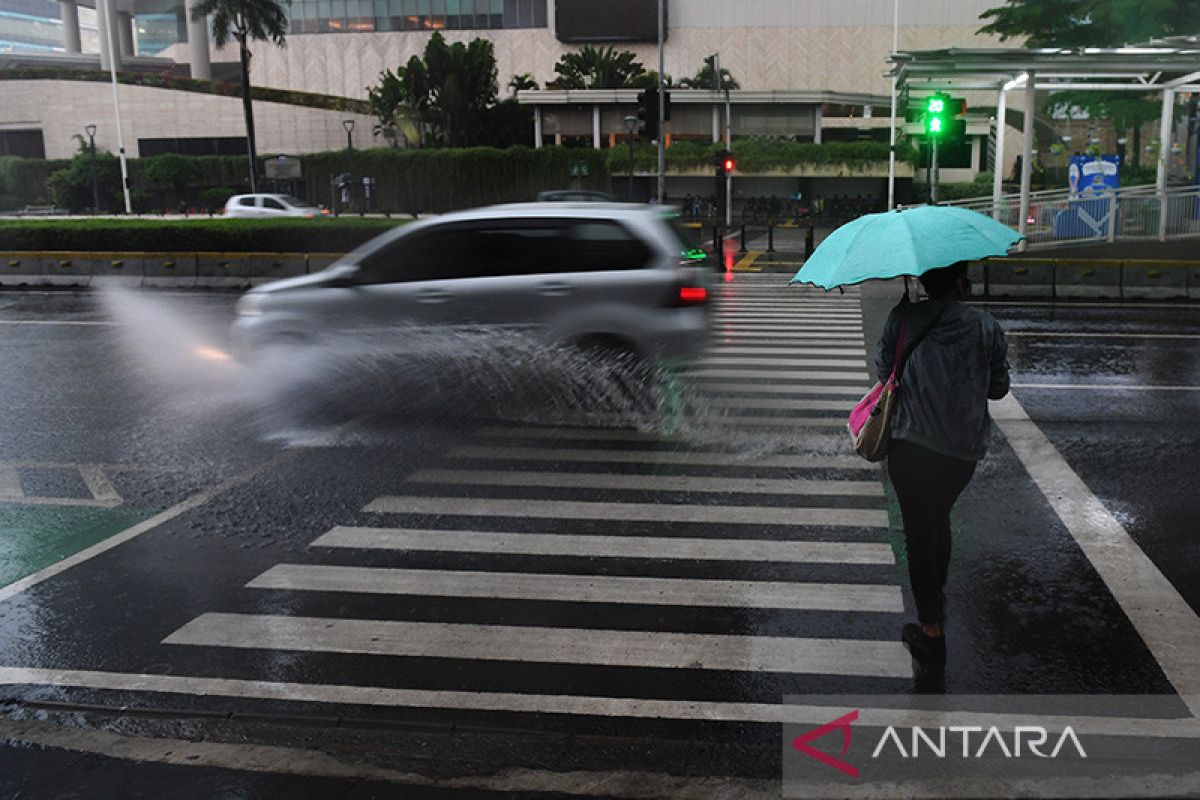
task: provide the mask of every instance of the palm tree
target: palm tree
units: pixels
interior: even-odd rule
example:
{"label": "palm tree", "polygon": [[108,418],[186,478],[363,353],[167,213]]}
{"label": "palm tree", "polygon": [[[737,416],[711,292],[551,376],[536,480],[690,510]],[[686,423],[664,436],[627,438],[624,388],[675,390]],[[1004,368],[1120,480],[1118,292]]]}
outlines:
{"label": "palm tree", "polygon": [[531,73],[521,73],[519,74],[514,74],[508,84],[508,88],[514,97],[518,91],[536,90],[540,87]]}
{"label": "palm tree", "polygon": [[279,46],[284,46],[288,23],[288,14],[283,4],[290,6],[291,0],[252,0],[201,0],[191,10],[193,20],[199,21],[211,15],[211,29],[216,46],[224,47],[232,37],[238,42],[240,57],[242,97],[248,147],[251,192],[257,192],[257,160],[250,83],[250,68],[251,52],[248,45],[250,41],[269,41]]}
{"label": "palm tree", "polygon": [[724,68],[720,69],[720,80],[718,85],[714,78],[712,62],[708,61],[692,78],[686,78],[681,81],[681,85],[685,88],[714,90],[721,89],[735,90],[740,88],[739,83],[732,76],[729,70]]}
{"label": "palm tree", "polygon": [[565,53],[553,67],[559,77],[548,86],[564,89],[620,89],[633,87],[635,80],[646,73],[644,66],[636,60],[636,55],[629,51],[617,51],[611,47],[601,49],[585,45],[578,53]]}

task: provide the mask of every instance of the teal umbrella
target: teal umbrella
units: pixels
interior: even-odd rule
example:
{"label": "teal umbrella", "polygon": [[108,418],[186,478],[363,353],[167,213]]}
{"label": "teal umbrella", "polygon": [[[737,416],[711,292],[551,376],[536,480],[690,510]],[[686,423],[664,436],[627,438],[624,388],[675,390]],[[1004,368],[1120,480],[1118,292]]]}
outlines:
{"label": "teal umbrella", "polygon": [[1022,238],[1014,230],[982,214],[961,208],[941,206],[920,206],[903,210],[865,215],[840,227],[824,240],[790,282],[810,283],[825,289],[854,284],[871,279],[887,279],[905,275],[918,276],[927,271],[962,261],[1006,254],[1010,247]]}

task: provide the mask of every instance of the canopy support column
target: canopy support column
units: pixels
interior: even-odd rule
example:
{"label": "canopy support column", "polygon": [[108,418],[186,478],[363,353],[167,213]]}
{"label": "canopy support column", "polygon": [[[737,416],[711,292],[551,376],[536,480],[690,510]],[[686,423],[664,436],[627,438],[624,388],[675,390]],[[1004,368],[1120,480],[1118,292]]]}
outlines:
{"label": "canopy support column", "polygon": [[534,105],[534,148],[541,148],[543,135],[543,117],[542,110],[540,105]]}
{"label": "canopy support column", "polygon": [[995,141],[995,149],[993,163],[993,178],[992,197],[993,203],[992,214],[993,220],[1001,221],[1001,212],[1000,205],[1003,188],[1003,176],[1005,159],[1006,106],[1007,94],[1006,87],[1002,86],[998,94]]}
{"label": "canopy support column", "polygon": [[[1031,155],[1032,156],[1034,133],[1034,120],[1036,108],[1036,72],[1029,71],[1025,90],[1024,121],[1020,186],[1019,221],[1018,232],[1023,236],[1027,235],[1032,169]],[[1027,240],[1023,238],[1019,244],[1019,250],[1024,251],[1027,245]]]}
{"label": "canopy support column", "polygon": [[1166,194],[1167,170],[1171,151],[1174,101],[1174,90],[1164,88],[1163,93],[1156,178],[1156,190],[1159,200],[1160,208],[1158,230],[1158,239],[1163,242],[1166,237],[1168,217],[1168,202]]}
{"label": "canopy support column", "polygon": [[598,150],[601,149],[601,109],[599,104],[594,104],[592,117],[593,137],[593,148]]}

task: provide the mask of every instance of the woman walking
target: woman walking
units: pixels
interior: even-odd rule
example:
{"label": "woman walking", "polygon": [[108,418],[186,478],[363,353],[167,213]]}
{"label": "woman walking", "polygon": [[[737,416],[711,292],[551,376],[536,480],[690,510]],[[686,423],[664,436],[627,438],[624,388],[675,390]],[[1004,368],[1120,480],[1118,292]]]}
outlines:
{"label": "woman walking", "polygon": [[903,376],[891,428],[888,469],[902,512],[910,578],[919,624],[905,624],[901,637],[922,669],[939,673],[945,664],[946,646],[943,628],[944,596],[951,551],[950,511],[986,452],[990,428],[987,399],[1001,399],[1010,389],[1006,338],[998,323],[987,313],[961,302],[971,295],[966,262],[925,272],[919,278],[930,299],[917,303],[901,302],[889,315],[875,357],[876,374],[884,381],[890,376],[902,325],[906,341],[916,341],[923,331],[929,330],[902,364]]}

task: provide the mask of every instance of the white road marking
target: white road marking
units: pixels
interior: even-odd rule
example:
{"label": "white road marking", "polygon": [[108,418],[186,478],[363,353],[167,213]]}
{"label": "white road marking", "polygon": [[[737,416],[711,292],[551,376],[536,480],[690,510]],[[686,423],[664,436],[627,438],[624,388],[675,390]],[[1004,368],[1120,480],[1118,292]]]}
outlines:
{"label": "white road marking", "polygon": [[434,623],[245,614],[204,613],[164,639],[163,644],[310,652],[652,668],[694,669],[797,674],[848,675],[895,678],[912,678],[911,657],[900,642],[809,638],[767,637],[616,630]]}
{"label": "white road marking", "polygon": [[111,499],[103,499],[64,497],[55,497],[33,496],[24,494],[18,495],[11,495],[0,493],[0,502],[8,502],[28,505],[103,508],[112,508],[118,506],[122,503],[121,498]]}
{"label": "white road marking", "polygon": [[0,499],[7,498],[19,499],[24,497],[24,493],[19,472],[17,468],[13,466],[5,464],[0,464]]}
{"label": "white road marking", "polygon": [[874,584],[839,584],[625,576],[435,570],[296,564],[278,564],[249,582],[247,588],[382,595],[400,595],[465,598],[692,607],[845,611],[865,613],[901,613],[904,609],[900,587]]}
{"label": "white road marking", "polygon": [[[0,598],[1,602],[77,565],[110,550],[191,510],[208,502],[233,488],[250,480],[259,474],[297,456],[304,449],[296,448],[281,453],[213,486],[194,495],[147,519],[22,579],[0,588]],[[71,503],[56,499],[53,504],[86,505],[113,505],[112,501],[79,501]],[[355,424],[357,420],[342,427],[343,431]],[[25,503],[32,502],[28,497],[20,501]]]}
{"label": "white road marking", "polygon": [[121,498],[106,474],[102,466],[95,464],[88,464],[79,466],[79,472],[94,500],[113,502],[118,504],[122,502]]}
{"label": "white road marking", "polygon": [[809,370],[793,371],[771,370],[747,370],[712,368],[697,368],[685,371],[687,377],[702,378],[727,378],[744,379],[748,378],[811,381],[817,380],[866,382],[869,378],[865,372],[823,371]]}
{"label": "white road marking", "polygon": [[891,565],[895,563],[891,546],[879,543],[795,541],[748,539],[713,539],[666,537],[585,535],[576,533],[552,534],[337,526],[314,541],[309,546],[430,552],[460,552],[546,556],[761,562]]}
{"label": "white road marking", "polygon": [[843,400],[780,399],[776,398],[754,398],[735,395],[728,395],[721,402],[714,398],[708,401],[709,405],[716,408],[727,408],[732,410],[743,409],[768,409],[798,411],[840,411],[848,414],[855,403]]}
{"label": "white road marking", "polygon": [[1103,338],[1126,339],[1133,338],[1156,339],[1195,339],[1200,338],[1200,334],[1161,334],[1139,333],[1100,333],[1066,332],[1020,331],[1005,331],[1006,337],[1028,337],[1041,338],[1050,337],[1073,338]]}
{"label": "white road marking", "polygon": [[722,427],[748,427],[752,428],[763,427],[774,428],[778,427],[799,429],[804,428],[846,428],[848,419],[841,417],[819,417],[778,415],[772,416],[753,416],[732,414],[727,416],[707,417],[703,419],[703,425]]}
{"label": "white road marking", "polygon": [[711,355],[697,363],[704,366],[724,367],[737,366],[769,366],[807,368],[857,368],[865,365],[865,356],[848,359],[818,358],[790,358],[785,354],[778,357],[764,357],[737,355],[724,356],[718,352]]}
{"label": "white road marking", "polygon": [[867,353],[862,345],[848,345],[839,347],[823,346],[816,347],[802,346],[764,347],[758,346],[718,345],[711,348],[710,353],[719,357],[730,355],[784,356],[858,356],[865,359]]}
{"label": "white road marking", "polygon": [[1012,383],[1011,388],[1030,389],[1069,389],[1139,391],[1195,391],[1200,390],[1200,386],[1176,385],[1101,384],[1075,384],[1065,383],[1061,384],[1045,383]]}
{"label": "white road marking", "polygon": [[862,334],[858,332],[823,331],[809,332],[798,332],[791,330],[781,331],[773,328],[770,332],[749,331],[739,328],[722,328],[713,331],[713,339],[745,339],[775,341],[801,341],[805,342],[826,341],[840,345],[844,339],[856,343],[862,342]]}
{"label": "white road marking", "polygon": [[715,335],[727,330],[761,333],[825,333],[829,334],[842,333],[853,333],[861,337],[863,329],[861,323],[816,323],[803,321],[791,323],[770,324],[764,321],[734,321],[718,319],[714,320],[713,331]]}
{"label": "white road marking", "polygon": [[751,391],[762,394],[778,394],[796,397],[817,396],[835,396],[859,399],[865,394],[867,388],[863,385],[842,386],[815,384],[745,384],[739,385],[723,382],[698,380],[693,382],[703,387],[704,394],[716,397],[728,397],[739,398],[745,396],[744,391]]}
{"label": "white road marking", "polygon": [[504,447],[461,446],[450,450],[446,456],[453,458],[473,458],[499,460],[584,462],[634,464],[724,466],[746,468],[847,469],[878,470],[877,466],[850,455],[757,455],[750,453],[636,450],[623,450],[571,448]]}
{"label": "white road marking", "polygon": [[716,313],[717,319],[742,320],[764,320],[786,322],[800,321],[861,323],[862,319],[861,313],[856,311],[836,312],[818,312],[798,310],[784,311],[754,310],[736,311],[738,310],[719,309]]}
{"label": "white road marking", "polygon": [[407,477],[408,482],[436,484],[483,485],[546,488],[583,488],[605,490],[627,490],[802,495],[883,496],[882,485],[877,481],[841,481],[798,479],[732,478],[642,474],[463,470],[441,469],[419,469]]}
{"label": "white road marking", "polygon": [[646,432],[628,429],[603,428],[522,426],[486,426],[475,431],[476,435],[487,437],[514,437],[524,439],[568,439],[586,441],[608,441],[657,442],[678,440],[678,437],[666,433]]}
{"label": "white road marking", "polygon": [[628,503],[453,497],[399,496],[382,496],[369,503],[363,511],[380,513],[521,518],[592,519],[607,521],[639,521],[796,526],[861,527],[889,527],[887,510],[869,509],[695,505],[657,503]]}
{"label": "white road marking", "polygon": [[[0,685],[19,686],[23,685],[72,687],[128,692],[143,692],[396,708],[401,707],[658,719],[727,721],[753,723],[822,725],[831,719],[831,707],[793,704],[691,700],[666,700],[619,697],[413,689],[170,675],[13,667],[0,667]],[[898,727],[981,726],[1009,731],[1018,725],[1038,725],[1057,733],[1069,725],[1078,734],[1200,739],[1200,722],[1192,718],[1168,719],[1143,719],[1084,716],[1061,717],[1030,714],[1010,714],[964,710],[872,709],[859,709],[873,721]]]}
{"label": "white road marking", "polygon": [[115,321],[89,321],[67,320],[22,320],[0,319],[0,324],[9,325],[64,326],[114,326],[120,324]]}
{"label": "white road marking", "polygon": [[1128,617],[1172,685],[1194,715],[1200,717],[1200,618],[1078,475],[1027,414],[1012,394],[991,404],[992,415],[1014,451],[1064,525]]}

